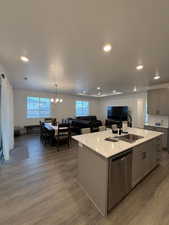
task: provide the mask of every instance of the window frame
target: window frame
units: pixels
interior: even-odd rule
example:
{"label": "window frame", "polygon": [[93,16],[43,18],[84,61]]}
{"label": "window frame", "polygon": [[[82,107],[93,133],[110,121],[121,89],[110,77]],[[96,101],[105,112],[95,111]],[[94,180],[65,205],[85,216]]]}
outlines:
{"label": "window frame", "polygon": [[[51,115],[51,103],[50,98],[46,97],[31,96],[27,96],[26,99],[26,118],[28,119],[32,119],[49,118]],[[48,105],[47,111],[44,106],[44,108],[43,108],[42,104],[46,105],[44,104],[47,103]],[[31,115],[30,111],[31,113],[31,109],[32,107],[32,111],[33,113],[34,110],[37,115],[36,115],[32,113],[32,115]],[[34,103],[35,105],[33,106],[33,99],[32,100],[32,102],[31,102],[31,98],[33,98],[34,98],[35,103]],[[46,111],[47,112],[43,117],[43,113]],[[45,101],[44,99],[46,99],[46,102]],[[32,103],[32,106],[31,104],[31,103]]]}
{"label": "window frame", "polygon": [[[75,115],[76,117],[81,116],[89,116],[90,114],[90,102],[89,101],[81,100],[76,100],[75,103]],[[77,107],[78,107],[77,105],[78,101],[80,106],[80,102],[82,106],[81,110],[81,113],[78,112]],[[87,103],[87,110],[86,110],[86,106],[82,105],[85,103]],[[86,113],[84,112],[86,111]]]}

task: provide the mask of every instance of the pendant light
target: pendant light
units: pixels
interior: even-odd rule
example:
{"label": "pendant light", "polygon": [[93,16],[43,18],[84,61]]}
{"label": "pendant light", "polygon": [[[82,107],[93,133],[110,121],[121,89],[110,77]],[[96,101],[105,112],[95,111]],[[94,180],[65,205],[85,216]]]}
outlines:
{"label": "pendant light", "polygon": [[61,103],[63,102],[63,99],[62,98],[58,98],[58,91],[57,90],[58,86],[59,85],[55,84],[56,90],[56,97],[55,98],[51,98],[51,103],[56,103],[54,104]]}

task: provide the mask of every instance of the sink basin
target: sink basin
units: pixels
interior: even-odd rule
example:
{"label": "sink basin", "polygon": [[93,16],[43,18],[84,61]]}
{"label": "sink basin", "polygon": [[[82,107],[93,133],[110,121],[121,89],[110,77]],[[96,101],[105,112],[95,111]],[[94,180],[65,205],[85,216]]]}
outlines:
{"label": "sink basin", "polygon": [[119,136],[118,139],[124,141],[129,142],[127,143],[132,143],[136,141],[137,140],[138,140],[145,137],[133,134],[126,134],[128,135]]}

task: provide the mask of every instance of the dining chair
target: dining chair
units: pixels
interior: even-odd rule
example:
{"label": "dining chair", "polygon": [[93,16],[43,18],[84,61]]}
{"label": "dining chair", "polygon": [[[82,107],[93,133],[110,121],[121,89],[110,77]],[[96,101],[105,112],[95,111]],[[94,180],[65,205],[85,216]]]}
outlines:
{"label": "dining chair", "polygon": [[91,133],[91,129],[89,128],[82,128],[81,130],[81,134],[84,134]]}
{"label": "dining chair", "polygon": [[55,118],[53,118],[51,123],[53,126],[57,125],[57,119]]}
{"label": "dining chair", "polygon": [[40,139],[43,144],[47,143],[46,142],[46,131],[44,126],[44,122],[40,121]]}
{"label": "dining chair", "polygon": [[57,146],[59,147],[61,143],[67,143],[68,145],[68,147],[70,147],[71,141],[71,134],[70,125],[66,123],[61,123],[63,124],[59,124],[58,127],[58,131],[56,136]]}
{"label": "dining chair", "polygon": [[45,128],[46,132],[46,144],[48,144],[52,146],[54,145],[55,137],[55,130],[53,129],[49,129]]}
{"label": "dining chair", "polygon": [[104,126],[99,126],[99,131],[105,131],[106,129],[106,127]]}
{"label": "dining chair", "polygon": [[39,120],[40,128],[40,139],[42,139],[42,123],[44,122],[40,121]]}
{"label": "dining chair", "polygon": [[40,121],[40,139],[42,143],[42,144],[46,145],[47,144],[53,145],[54,137],[54,135],[55,131],[53,129],[45,127],[45,123]]}
{"label": "dining chair", "polygon": [[44,122],[47,123],[52,123],[53,118],[44,118]]}

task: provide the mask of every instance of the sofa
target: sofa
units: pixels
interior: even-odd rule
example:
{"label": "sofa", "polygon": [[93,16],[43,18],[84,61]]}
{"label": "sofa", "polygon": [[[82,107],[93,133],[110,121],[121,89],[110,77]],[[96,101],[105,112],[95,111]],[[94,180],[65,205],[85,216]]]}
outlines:
{"label": "sofa", "polygon": [[80,116],[78,117],[75,118],[77,119],[73,119],[71,124],[73,128],[74,127],[76,129],[76,133],[80,134],[80,130],[83,128],[90,128],[91,130],[91,132],[97,131],[99,126],[102,126],[102,122],[99,120],[98,120],[96,116]]}

